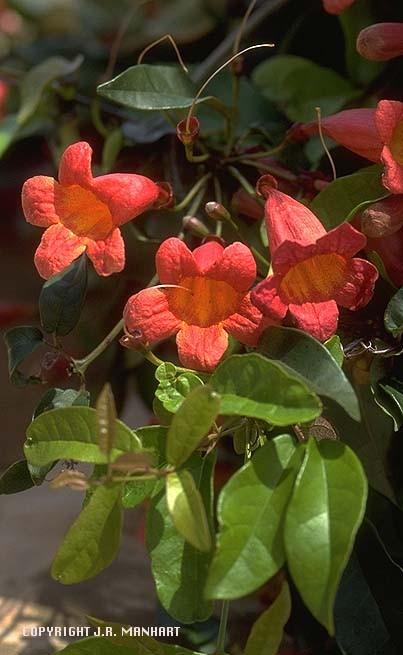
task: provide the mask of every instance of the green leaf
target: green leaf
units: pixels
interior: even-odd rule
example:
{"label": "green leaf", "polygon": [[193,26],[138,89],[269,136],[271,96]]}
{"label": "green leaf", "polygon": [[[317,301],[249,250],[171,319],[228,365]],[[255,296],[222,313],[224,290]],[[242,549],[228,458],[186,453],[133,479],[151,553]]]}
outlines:
{"label": "green leaf", "polygon": [[330,634],[334,634],[333,607],[339,583],[351,553],[357,531],[363,519],[367,496],[367,481],[360,462],[353,452],[345,445],[340,442],[325,440],[318,443],[312,437],[307,444],[306,455],[296,481],[285,519],[284,540],[289,570],[303,600],[316,619],[326,627]]}
{"label": "green leaf", "polygon": [[[166,464],[165,449],[166,444],[167,428],[163,426],[147,426],[136,430],[135,434],[140,441],[143,449],[153,451],[157,457],[156,467],[160,468]],[[154,480],[139,480],[130,481],[124,485],[122,499],[123,506],[126,508],[132,508],[138,505],[146,499],[151,497],[156,487],[159,483]]]}
{"label": "green leaf", "polygon": [[385,66],[385,62],[370,61],[359,54],[357,50],[357,38],[361,30],[370,25],[376,22],[376,15],[371,10],[371,6],[368,0],[355,0],[354,4],[338,16],[343,30],[345,41],[345,52],[347,68],[349,75],[354,82],[361,86],[368,86],[382,71]]}
{"label": "green leaf", "polygon": [[280,593],[272,604],[259,618],[253,626],[244,651],[244,655],[277,655],[282,640],[284,627],[290,617],[291,609],[291,599],[288,585],[284,580]]}
{"label": "green leaf", "polygon": [[70,528],[58,550],[52,565],[51,573],[53,578],[63,584],[70,584],[77,583],[95,576],[112,563],[117,553],[120,543],[122,523],[122,508],[120,503],[121,491],[121,485],[97,486],[86,505]]}
{"label": "green leaf", "polygon": [[218,517],[220,528],[215,555],[210,570],[206,588],[206,597],[224,599],[239,598],[252,592],[263,584],[278,571],[285,561],[282,532],[285,513],[302,456],[301,449],[296,449],[293,438],[288,435],[281,435],[270,441],[256,452],[250,461],[237,472],[224,487],[220,495],[218,506]]}
{"label": "green leaf", "polygon": [[8,369],[11,382],[17,386],[21,387],[26,385],[30,382],[39,382],[39,377],[25,375],[19,368],[23,361],[36,350],[39,346],[43,344],[43,333],[37,328],[29,326],[22,326],[10,329],[4,335],[4,339],[6,344],[8,355]]}
{"label": "green leaf", "polygon": [[389,195],[382,185],[381,175],[382,171],[380,166],[376,165],[362,169],[354,174],[338,178],[325,187],[314,199],[311,204],[311,209],[319,218],[327,230],[333,229],[345,221],[350,220],[359,208],[363,207]]}
{"label": "green leaf", "polygon": [[181,466],[199,445],[201,441],[207,434],[219,412],[220,406],[220,398],[212,389],[209,385],[204,385],[195,388],[186,398],[176,413],[168,430],[166,455],[168,463],[176,467]]}
{"label": "green leaf", "polygon": [[309,390],[306,385],[285,369],[280,362],[270,361],[261,355],[254,353],[243,355],[233,355],[221,363],[210,378],[210,384],[221,396],[220,414],[245,416],[264,420],[275,425],[284,426],[295,423],[310,421],[321,413],[321,404],[315,393]]}
{"label": "green leaf", "polygon": [[193,476],[187,470],[183,470],[176,473],[170,473],[166,479],[166,495],[167,507],[176,528],[186,541],[199,550],[207,552],[211,549],[212,543],[208,522],[202,498],[195,484]]}
{"label": "green leaf", "polygon": [[318,394],[331,399],[343,407],[352,418],[358,421],[360,417],[359,404],[354,389],[338,364],[333,358],[326,347],[308,334],[296,329],[273,326],[264,332],[260,344],[260,348],[270,359],[279,360],[295,375],[301,377],[308,386]]}
{"label": "green leaf", "polygon": [[344,366],[343,365],[344,359],[344,352],[339,335],[334,335],[323,344],[329,352],[340,367]]}
{"label": "green leaf", "polygon": [[78,55],[74,60],[70,61],[62,57],[55,56],[51,57],[37,65],[27,72],[23,79],[20,87],[21,103],[17,118],[19,125],[23,125],[35,112],[39,105],[43,93],[48,86],[55,80],[69,75],[78,69],[83,60],[82,55]]}
{"label": "green leaf", "polygon": [[403,286],[393,295],[386,308],[384,317],[385,329],[396,337],[400,336],[403,332]]}
{"label": "green leaf", "polygon": [[[91,637],[71,644],[54,655],[200,655],[200,654],[179,646],[158,642],[151,638],[146,636],[139,637],[122,637],[119,643],[115,643],[115,639],[102,637]],[[109,623],[107,625],[114,625]]]}
{"label": "green leaf", "polygon": [[27,461],[24,459],[11,464],[0,476],[0,494],[12,494],[24,491],[34,486],[34,483],[32,479],[27,465]]}
{"label": "green leaf", "polygon": [[[211,614],[213,605],[204,598],[204,589],[212,553],[203,553],[192,546],[177,532],[167,508],[165,489],[160,489],[151,500],[147,522],[146,540],[151,559],[153,577],[155,581],[158,597],[163,606],[172,617],[183,623],[192,623],[206,620]],[[205,458],[195,455],[190,459],[186,469],[192,473],[197,488],[201,493],[208,518],[210,530],[213,531],[213,474],[215,463],[215,452]]]}
{"label": "green leaf", "polygon": [[[95,410],[87,407],[66,407],[46,412],[37,417],[28,428],[24,449],[26,457],[30,464],[42,466],[59,459],[72,459],[97,464],[108,463],[108,458],[100,449],[98,443],[97,414]],[[141,445],[135,434],[123,423],[117,419],[116,438],[115,445],[111,453],[112,460],[126,452],[137,452],[141,451]]]}
{"label": "green leaf", "polygon": [[121,127],[116,127],[109,132],[105,138],[102,153],[102,173],[109,173],[114,168],[117,159],[124,144],[124,139]]}
{"label": "green leaf", "polygon": [[[97,90],[100,95],[119,104],[135,109],[156,111],[187,108],[192,105],[196,90],[194,85],[188,75],[177,66],[140,64],[129,68],[111,80],[99,86]],[[207,99],[200,98],[199,102]]]}
{"label": "green leaf", "polygon": [[60,336],[64,336],[70,333],[78,323],[85,300],[87,288],[87,273],[86,256],[82,255],[78,259],[74,261],[68,268],[48,279],[43,285],[39,300],[39,308],[42,326],[46,333],[54,333]]}
{"label": "green leaf", "polygon": [[16,114],[10,114],[3,119],[0,123],[0,157],[2,157],[17,135],[18,133],[19,127]]}
{"label": "green leaf", "polygon": [[253,73],[253,80],[267,98],[277,104],[284,112],[290,120],[305,122],[317,119],[315,108],[320,106],[323,117],[338,111],[347,103],[357,96],[357,91],[351,83],[332,70],[321,66],[307,59],[293,55],[278,55],[270,58],[256,67]]}
{"label": "green leaf", "polygon": [[34,412],[33,418],[35,419],[41,414],[47,411],[64,407],[75,406],[89,406],[90,402],[90,396],[89,392],[85,390],[65,389],[54,388],[48,390],[41,399]]}
{"label": "green leaf", "polygon": [[160,401],[164,409],[169,412],[174,413],[178,410],[184,399],[192,390],[203,384],[202,380],[195,374],[190,372],[185,372],[176,377],[176,367],[169,363],[164,363],[158,367],[155,374],[159,384],[155,393],[156,398]]}

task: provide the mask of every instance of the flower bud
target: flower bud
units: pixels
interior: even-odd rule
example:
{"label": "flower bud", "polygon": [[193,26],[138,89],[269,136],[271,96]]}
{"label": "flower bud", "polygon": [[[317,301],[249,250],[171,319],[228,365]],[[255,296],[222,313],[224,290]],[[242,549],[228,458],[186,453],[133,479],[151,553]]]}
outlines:
{"label": "flower bud", "polygon": [[359,33],[356,46],[358,51],[361,56],[369,60],[376,61],[386,61],[399,56],[403,55],[403,23],[378,23],[365,28]]}
{"label": "flower bud", "polygon": [[371,238],[378,238],[391,235],[398,231],[403,225],[403,195],[394,195],[379,201],[371,205],[364,210],[361,215],[361,231],[367,236]]}
{"label": "flower bud", "polygon": [[204,238],[209,234],[209,230],[200,220],[195,217],[190,215],[185,215],[182,222],[184,229],[190,232],[196,236]]}
{"label": "flower bud", "polygon": [[235,212],[242,215],[257,221],[261,220],[264,216],[264,208],[260,202],[249,194],[242,188],[239,188],[232,197],[231,205]]}
{"label": "flower bud", "polygon": [[227,209],[221,204],[212,200],[211,202],[206,203],[205,208],[205,212],[207,213],[208,217],[216,221],[231,221],[231,216]]}
{"label": "flower bud", "polygon": [[200,125],[199,121],[195,116],[191,116],[188,126],[188,119],[186,118],[178,123],[176,129],[177,135],[179,139],[185,146],[193,144],[197,140],[200,130]]}

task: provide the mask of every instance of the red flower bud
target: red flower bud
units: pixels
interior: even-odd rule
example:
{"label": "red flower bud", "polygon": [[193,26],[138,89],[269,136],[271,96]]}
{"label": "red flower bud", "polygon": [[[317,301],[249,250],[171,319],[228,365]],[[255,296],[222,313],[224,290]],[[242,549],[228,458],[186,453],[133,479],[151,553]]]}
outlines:
{"label": "red flower bud", "polygon": [[185,145],[189,145],[193,143],[197,140],[200,130],[200,125],[199,121],[195,116],[191,116],[188,127],[188,122],[187,117],[178,123],[176,129],[177,135],[180,141]]}
{"label": "red flower bud", "polygon": [[378,61],[386,61],[399,56],[403,55],[403,23],[378,23],[370,26],[362,30],[359,34],[357,40],[357,50],[361,56],[369,60]]}
{"label": "red flower bud", "polygon": [[209,234],[209,230],[200,220],[195,217],[190,215],[186,215],[183,219],[182,223],[185,230],[189,231],[196,236],[204,238]]}
{"label": "red flower bud", "polygon": [[231,205],[235,212],[257,221],[261,220],[264,216],[264,208],[257,199],[253,197],[242,188],[241,188],[232,196]]}
{"label": "red flower bud", "polygon": [[403,195],[396,195],[381,200],[371,205],[364,210],[361,215],[361,231],[367,236],[371,238],[378,238],[391,235],[398,231],[403,225]]}
{"label": "red flower bud", "polygon": [[227,209],[221,204],[217,202],[212,201],[205,204],[205,211],[210,218],[216,221],[231,221],[231,217]]}

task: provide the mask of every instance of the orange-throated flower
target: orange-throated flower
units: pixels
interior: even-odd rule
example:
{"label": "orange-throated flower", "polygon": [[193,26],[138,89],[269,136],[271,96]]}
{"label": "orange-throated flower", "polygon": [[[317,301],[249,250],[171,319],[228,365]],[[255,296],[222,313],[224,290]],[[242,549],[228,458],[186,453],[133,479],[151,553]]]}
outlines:
{"label": "orange-throated flower", "polygon": [[[376,109],[356,109],[346,110],[325,118],[321,122],[323,132],[340,144],[363,157],[375,162],[381,161],[384,165],[383,183],[385,187],[393,193],[403,193],[403,103],[398,101],[381,100],[378,104]],[[317,122],[312,122],[299,128],[304,134],[309,135],[316,132],[318,128]]]}
{"label": "orange-throated flower", "polygon": [[323,0],[323,6],[326,11],[331,14],[337,15],[341,13],[352,5],[356,0]]}
{"label": "orange-throated flower", "polygon": [[256,263],[248,247],[237,241],[225,248],[216,241],[208,242],[192,251],[179,239],[174,237],[162,242],[156,256],[156,267],[161,286],[143,290],[129,298],[124,311],[125,328],[127,332],[140,338],[143,343],[152,344],[176,334],[179,358],[184,366],[198,370],[211,371],[218,363],[228,347],[228,333],[244,344],[252,346],[256,344],[261,331],[269,323],[251,302],[249,290],[256,278]]}
{"label": "orange-throated flower", "polygon": [[152,180],[140,175],[119,173],[93,177],[91,170],[92,149],[87,142],[77,142],[66,149],[61,157],[58,181],[49,176],[35,176],[26,181],[22,190],[22,204],[26,220],[33,225],[47,228],[35,255],[35,264],[40,275],[46,279],[64,269],[85,250],[98,274],[105,276],[123,270],[125,261],[125,249],[119,226],[129,221],[150,207],[157,198],[159,193],[158,187]]}
{"label": "orange-throated flower", "polygon": [[327,233],[316,216],[307,207],[271,186],[276,180],[270,179],[264,186],[266,223],[272,259],[273,274],[254,288],[251,295],[253,303],[268,317],[275,321],[281,321],[288,312],[297,326],[321,340],[326,340],[336,331],[338,319],[338,305],[355,310],[367,304],[371,297],[378,274],[376,268],[365,260],[352,257],[366,245],[366,237],[348,223],[344,223]]}

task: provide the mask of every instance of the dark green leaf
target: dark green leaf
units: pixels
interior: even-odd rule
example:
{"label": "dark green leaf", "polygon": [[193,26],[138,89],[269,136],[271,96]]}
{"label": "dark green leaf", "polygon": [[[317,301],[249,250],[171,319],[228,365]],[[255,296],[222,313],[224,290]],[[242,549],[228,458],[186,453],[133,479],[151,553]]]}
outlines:
{"label": "dark green leaf", "polygon": [[[293,55],[278,55],[270,58],[256,67],[253,74],[253,80],[267,98],[277,104],[284,112],[290,120],[305,122],[315,120],[316,116],[315,108],[319,106],[323,116],[339,111],[345,104],[357,96],[357,91],[349,81],[343,78],[333,70],[322,67],[307,59]],[[305,81],[309,80],[309,84]]]}
{"label": "dark green leaf", "polygon": [[0,494],[12,494],[24,491],[34,486],[34,484],[29,471],[26,460],[20,460],[9,466],[0,476]]}
{"label": "dark green leaf", "polygon": [[70,528],[58,550],[51,569],[52,577],[63,584],[73,584],[95,576],[108,566],[116,556],[120,543],[122,523],[122,509],[120,501],[121,493],[121,485],[97,486],[86,505]]}
{"label": "dark green leaf", "polygon": [[273,424],[282,426],[311,420],[321,413],[321,404],[315,393],[309,390],[305,384],[282,366],[281,362],[270,361],[261,355],[254,353],[243,355],[233,355],[220,364],[211,377],[210,384],[221,396],[220,414],[227,415],[238,415],[261,419]]}
{"label": "dark green leaf", "polygon": [[[26,457],[30,464],[42,466],[59,459],[71,459],[98,464],[108,463],[108,458],[100,449],[98,444],[97,417],[95,410],[87,407],[66,407],[46,412],[37,417],[27,429],[27,438],[24,448]],[[123,423],[117,419],[116,440],[115,445],[111,453],[112,460],[126,452],[137,452],[141,450],[141,445],[135,434]]]}
{"label": "dark green leaf", "polygon": [[333,229],[345,221],[350,220],[361,205],[365,206],[389,195],[382,185],[381,175],[382,171],[381,167],[377,165],[364,168],[351,175],[340,177],[333,181],[320,192],[311,203],[311,209],[319,218],[327,230]]}
{"label": "dark green leaf", "polygon": [[43,285],[39,300],[39,307],[42,327],[48,333],[54,333],[61,336],[65,336],[74,329],[79,320],[84,303],[87,289],[87,273],[86,256],[82,255],[76,260],[66,269],[48,279]]}
{"label": "dark green leaf", "polygon": [[391,360],[378,357],[373,360],[370,370],[371,380],[371,385],[375,400],[380,407],[393,419],[395,431],[399,430],[403,423],[403,382],[399,379],[393,376],[389,365]]}
{"label": "dark green leaf", "polygon": [[[192,546],[177,532],[167,508],[165,491],[162,489],[153,495],[148,514],[146,539],[151,558],[152,570],[159,599],[166,611],[174,618],[183,623],[189,623],[206,620],[212,612],[212,603],[205,600],[204,589],[211,557],[211,553],[203,553]],[[192,474],[203,499],[209,522],[210,530],[213,530],[213,493],[212,484],[215,461],[215,453],[203,458],[196,454],[190,459],[187,468]]]}
{"label": "dark green leaf", "polygon": [[[187,108],[191,106],[196,90],[188,75],[177,66],[140,64],[129,68],[111,80],[99,86],[97,90],[100,95],[119,104],[135,109],[148,110],[163,110]],[[199,102],[206,99],[202,98]]]}
{"label": "dark green leaf", "polygon": [[385,311],[384,320],[386,329],[396,337],[400,336],[403,332],[403,286],[395,293],[389,302]]}
{"label": "dark green leaf", "polygon": [[4,335],[4,339],[6,344],[8,355],[8,364],[9,374],[11,382],[17,386],[24,386],[30,382],[36,382],[40,380],[37,377],[24,375],[19,369],[24,360],[36,350],[39,346],[43,344],[43,333],[37,328],[29,326],[22,326],[10,329]]}
{"label": "dark green leaf", "polygon": [[341,442],[326,440],[317,443],[312,437],[308,443],[305,458],[299,473],[288,508],[285,521],[284,538],[288,567],[295,583],[305,603],[316,619],[326,627],[330,634],[334,634],[333,607],[339,583],[353,548],[355,537],[364,515],[367,495],[367,482],[360,462],[353,452]]}
{"label": "dark green leaf", "polygon": [[244,655],[277,655],[283,636],[283,629],[290,616],[291,608],[291,598],[287,582],[284,581],[280,593],[272,604],[259,618],[253,626],[245,648]]}
{"label": "dark green leaf", "polygon": [[166,479],[166,497],[167,507],[173,522],[177,530],[185,539],[189,543],[197,549],[206,552],[210,550],[212,545],[210,530],[202,498],[195,484],[193,476],[187,470],[183,470],[176,473],[170,473]]}
{"label": "dark green leaf", "polygon": [[358,421],[360,417],[359,404],[353,388],[338,364],[324,345],[306,333],[293,328],[287,328],[274,326],[265,331],[259,347],[268,357],[281,362],[289,368],[291,372],[301,377],[310,388],[320,395],[331,399],[343,407],[353,419]]}
{"label": "dark green leaf", "polygon": [[293,438],[288,435],[281,435],[270,441],[256,452],[251,460],[233,476],[221,492],[218,505],[218,518],[220,526],[216,550],[209,574],[205,595],[212,598],[229,599],[245,596],[262,585],[279,570],[285,561],[282,532],[286,507],[289,500],[302,455],[301,449],[296,449]]}
{"label": "dark green leaf", "polygon": [[207,434],[219,412],[220,406],[220,397],[207,385],[197,387],[190,392],[181,405],[174,417],[168,431],[167,442],[167,460],[169,464],[178,467],[182,465],[199,445],[201,441]]}

